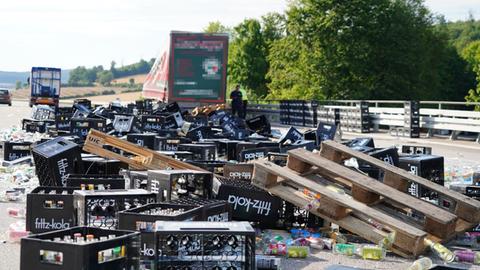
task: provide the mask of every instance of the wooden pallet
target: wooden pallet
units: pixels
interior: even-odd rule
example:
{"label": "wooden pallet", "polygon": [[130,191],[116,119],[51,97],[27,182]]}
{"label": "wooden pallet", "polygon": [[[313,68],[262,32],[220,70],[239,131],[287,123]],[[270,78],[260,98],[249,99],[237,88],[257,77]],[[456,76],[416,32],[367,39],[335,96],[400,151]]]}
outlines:
{"label": "wooden pallet", "polygon": [[[303,149],[296,149],[289,152],[287,165],[290,169],[302,174],[309,173],[319,174],[332,182],[345,186],[354,199],[364,203],[378,210],[385,212],[421,229],[441,239],[448,239],[455,235],[457,231],[457,216],[441,208],[422,200],[401,192],[377,180],[343,166],[318,155]],[[413,219],[408,214],[413,214],[424,217]]]}
{"label": "wooden pallet", "polygon": [[[320,205],[316,208],[311,209],[310,212],[323,218],[328,221],[336,224],[372,242],[377,242],[384,238],[390,232],[395,231],[396,236],[392,247],[392,251],[401,256],[410,258],[422,254],[425,250],[424,240],[427,235],[427,233],[411,225],[401,221],[385,213],[356,200],[349,195],[336,192],[332,190],[320,182],[300,176],[297,172],[286,167],[281,167],[267,161],[255,161],[253,180],[253,184],[264,189],[273,194],[299,207],[305,207],[312,199],[302,192],[305,188],[316,194],[319,198]],[[381,224],[381,227],[377,226],[371,224]]]}
{"label": "wooden pallet", "polygon": [[[205,172],[207,171],[198,167],[175,159],[161,154],[157,152],[137,145],[118,138],[114,137],[93,129],[90,129],[89,133],[85,141],[83,149],[85,151],[105,158],[114,159],[127,163],[132,169],[143,170],[165,169],[194,170]],[[105,149],[105,146],[110,146],[114,148],[122,150],[127,155],[122,155],[107,149]]]}
{"label": "wooden pallet", "polygon": [[473,224],[480,224],[480,201],[471,198],[425,179],[410,173],[397,167],[387,164],[375,158],[349,148],[333,141],[323,141],[321,148],[320,155],[337,163],[341,163],[345,160],[353,157],[377,168],[384,172],[383,184],[384,183],[392,187],[405,193],[410,182],[416,183],[437,193],[442,201],[440,204],[446,210],[451,212],[464,221],[464,226],[469,226],[468,223]]}

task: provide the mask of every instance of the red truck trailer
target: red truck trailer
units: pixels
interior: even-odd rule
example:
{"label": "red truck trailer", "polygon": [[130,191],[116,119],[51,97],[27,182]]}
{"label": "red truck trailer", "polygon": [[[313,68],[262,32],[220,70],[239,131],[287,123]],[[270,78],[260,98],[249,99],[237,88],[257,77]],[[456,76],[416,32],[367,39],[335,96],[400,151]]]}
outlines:
{"label": "red truck trailer", "polygon": [[157,59],[147,77],[143,87],[143,96],[147,98],[152,98],[166,102],[173,102],[201,104],[216,103],[225,103],[228,50],[228,34],[222,34],[193,33],[185,32],[171,32],[170,37],[169,48],[164,52]]}

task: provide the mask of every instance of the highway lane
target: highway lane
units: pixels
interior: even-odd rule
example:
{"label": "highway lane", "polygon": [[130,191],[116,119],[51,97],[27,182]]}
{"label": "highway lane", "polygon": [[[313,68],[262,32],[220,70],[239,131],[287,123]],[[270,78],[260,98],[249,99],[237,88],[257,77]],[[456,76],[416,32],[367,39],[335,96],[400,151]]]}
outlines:
{"label": "highway lane", "polygon": [[[376,146],[379,147],[400,146],[405,144],[424,145],[433,147],[434,154],[440,155],[444,155],[446,166],[453,165],[461,166],[466,165],[472,166],[478,164],[478,154],[480,149],[480,145],[473,142],[459,141],[454,142],[444,139],[413,139],[392,137],[387,134],[355,134],[349,133],[344,135],[344,138],[349,138],[370,136],[374,137]],[[357,259],[352,259],[334,255],[329,252],[322,252],[306,260],[288,260],[285,262],[284,269],[322,269],[326,266],[332,264],[341,264],[369,268],[391,269],[392,268],[403,269],[410,263],[400,258],[389,259],[386,263],[367,262]],[[0,105],[0,129],[9,128],[15,125],[20,127],[21,119],[30,117],[31,109],[25,101],[14,101],[13,106]],[[14,270],[19,269],[20,259],[20,244],[14,244],[6,243],[0,242],[0,270]],[[22,207],[22,204],[4,203],[0,203],[0,240],[6,240],[3,234],[10,224],[19,220],[7,216],[7,207]],[[36,254],[31,254],[31,256],[36,256]]]}

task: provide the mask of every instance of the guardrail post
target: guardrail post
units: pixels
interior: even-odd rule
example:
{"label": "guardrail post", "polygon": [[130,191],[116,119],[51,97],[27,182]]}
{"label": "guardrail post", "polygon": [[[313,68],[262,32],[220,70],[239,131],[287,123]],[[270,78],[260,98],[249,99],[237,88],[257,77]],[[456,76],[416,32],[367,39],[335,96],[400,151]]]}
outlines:
{"label": "guardrail post", "polygon": [[363,101],[361,101],[359,105],[360,109],[360,132],[363,133],[370,133],[370,125],[369,106],[369,102]]}
{"label": "guardrail post", "polygon": [[418,101],[406,101],[404,104],[404,131],[407,132],[409,138],[419,138],[420,136],[420,116],[419,112],[420,110],[419,105],[420,105]]}

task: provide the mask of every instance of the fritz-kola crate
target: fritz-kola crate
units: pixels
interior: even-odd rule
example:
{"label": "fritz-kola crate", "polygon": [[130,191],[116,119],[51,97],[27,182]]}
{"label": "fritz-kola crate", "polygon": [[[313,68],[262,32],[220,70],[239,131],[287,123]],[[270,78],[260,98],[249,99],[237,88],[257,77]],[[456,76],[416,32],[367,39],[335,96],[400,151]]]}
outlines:
{"label": "fritz-kola crate", "polygon": [[1,142],[0,143],[0,158],[1,156],[4,161],[12,161],[30,155],[31,148],[32,142],[17,142],[3,141]]}
{"label": "fritz-kola crate", "polygon": [[74,228],[29,236],[21,239],[21,251],[20,270],[41,270],[45,269],[72,270],[105,270],[109,269],[122,270],[139,270],[139,254],[140,236],[139,232],[115,230],[105,230],[96,228],[82,227],[76,227]]}
{"label": "fritz-kola crate", "polygon": [[89,175],[75,174],[71,174],[67,180],[67,186],[72,187],[76,187],[82,189],[87,189],[92,190],[92,186],[94,190],[113,189],[125,189],[125,180],[123,176],[117,175]]}
{"label": "fritz-kola crate", "polygon": [[158,194],[159,201],[168,201],[184,197],[203,198],[207,199],[211,198],[212,182],[212,174],[207,172],[188,170],[150,170],[148,173],[148,182],[147,187],[149,191]]}
{"label": "fritz-kola crate", "polygon": [[251,270],[255,269],[255,234],[254,230],[249,223],[245,222],[181,222],[157,221],[155,231],[155,250],[162,250],[161,254],[157,253],[158,263],[156,269],[201,269],[220,269]]}
{"label": "fritz-kola crate", "polygon": [[76,207],[78,224],[81,226],[86,226],[110,229],[116,229],[118,225],[118,212],[141,206],[150,203],[156,202],[156,195],[141,189],[135,189],[133,190],[112,190],[96,191],[78,190],[74,192],[74,202]]}
{"label": "fritz-kola crate", "polygon": [[171,204],[169,203],[155,203],[124,211],[119,213],[119,229],[126,230],[133,230],[141,232],[141,247],[140,251],[141,259],[140,258],[141,269],[154,269],[155,256],[154,241],[154,234],[155,222],[160,220],[191,221],[200,218],[202,214],[200,206]]}
{"label": "fritz-kola crate", "polygon": [[31,193],[27,194],[26,215],[26,229],[33,233],[40,233],[73,227],[77,225],[74,211],[73,198],[73,193],[76,188],[54,187],[36,187]]}
{"label": "fritz-kola crate", "polygon": [[278,197],[275,197],[246,181],[230,179],[225,177],[215,176],[213,183],[213,192],[216,199],[225,200],[231,205],[233,213],[233,218],[237,220],[257,222],[262,226],[269,226],[274,225],[278,218],[281,201]]}
{"label": "fritz-kola crate", "polygon": [[79,170],[78,166],[82,167],[81,158],[81,151],[78,145],[61,137],[59,137],[37,145],[37,146],[32,149],[32,154],[34,159],[36,172],[41,186],[66,186],[66,182],[68,178],[69,174]]}

